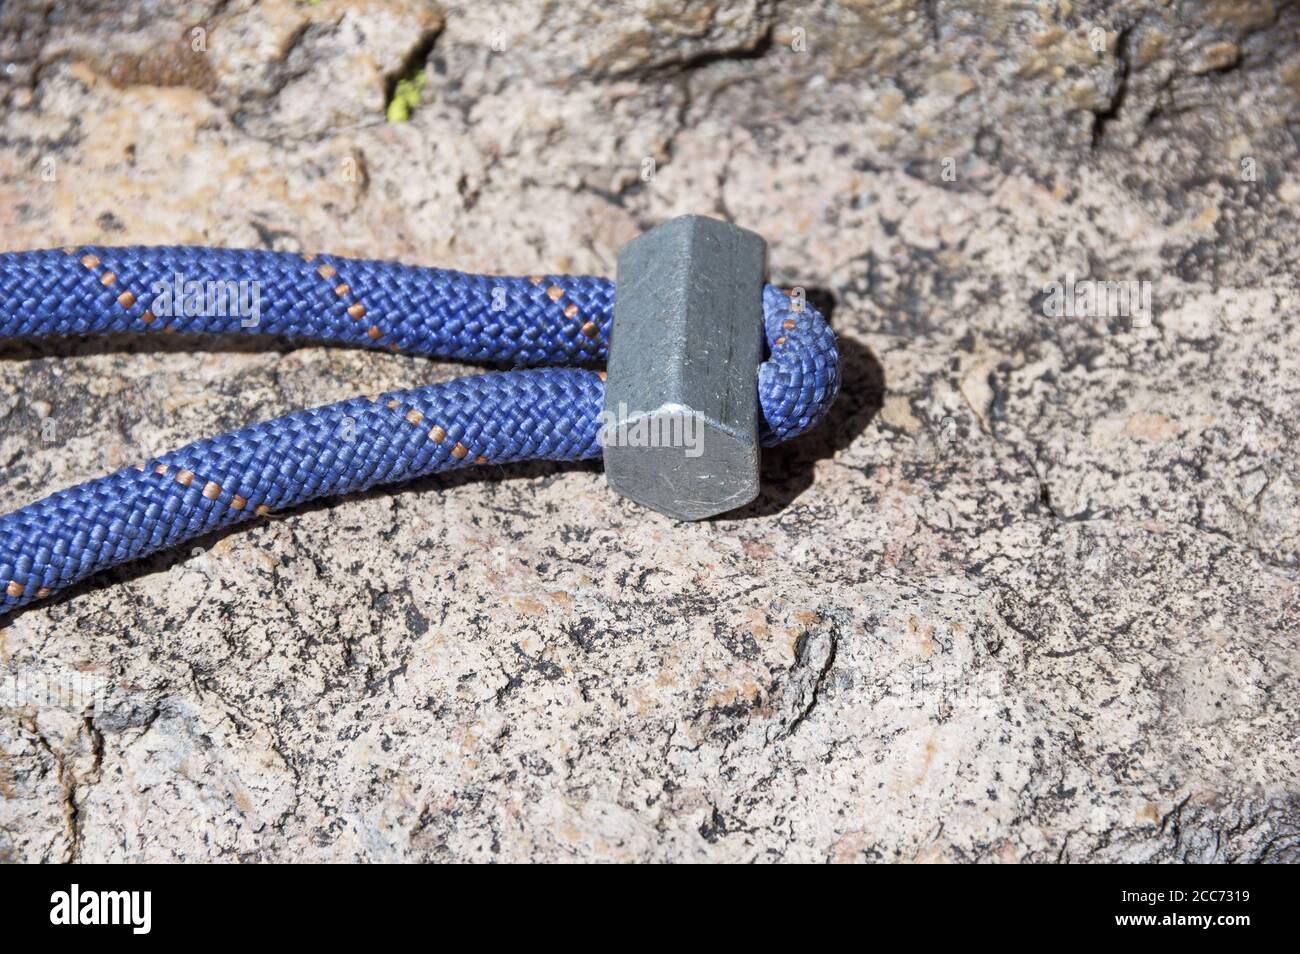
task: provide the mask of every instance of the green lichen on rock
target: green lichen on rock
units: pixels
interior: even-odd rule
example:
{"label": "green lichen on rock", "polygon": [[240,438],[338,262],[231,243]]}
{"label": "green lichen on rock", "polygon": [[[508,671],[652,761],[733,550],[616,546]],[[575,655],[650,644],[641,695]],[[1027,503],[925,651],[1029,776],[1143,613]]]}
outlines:
{"label": "green lichen on rock", "polygon": [[410,77],[400,79],[396,85],[392,98],[387,107],[387,118],[390,123],[399,123],[409,120],[411,112],[419,103],[422,91],[427,83],[427,74],[422,70]]}

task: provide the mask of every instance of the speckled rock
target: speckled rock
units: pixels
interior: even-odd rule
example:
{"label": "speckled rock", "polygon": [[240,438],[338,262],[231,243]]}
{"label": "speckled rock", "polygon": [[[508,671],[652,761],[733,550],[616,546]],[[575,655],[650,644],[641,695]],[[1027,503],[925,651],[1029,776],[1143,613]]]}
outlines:
{"label": "speckled rock", "polygon": [[[1300,623],[1300,290],[1295,275],[1300,193],[1298,12],[1283,3],[714,2],[433,4],[407,0],[67,4],[22,0],[0,9],[0,217],[6,250],[86,242],[193,243],[356,254],[483,271],[612,273],[618,246],[647,226],[685,211],[725,216],[768,237],[774,280],[803,287],[831,312],[844,356],[845,390],[825,427],[765,456],[763,495],[743,512],[681,526],[613,496],[596,465],[526,465],[429,480],[306,507],[112,572],[0,623],[0,857],[9,860],[608,860],[1293,861],[1300,857],[1297,628]],[[312,404],[455,376],[466,368],[395,355],[251,342],[137,338],[0,347],[0,481],[9,508],[199,437]],[[1082,294],[1120,282],[1147,283],[1150,308],[1054,307],[1053,286]],[[423,69],[428,83],[409,123],[387,124],[383,109],[396,81]]]}

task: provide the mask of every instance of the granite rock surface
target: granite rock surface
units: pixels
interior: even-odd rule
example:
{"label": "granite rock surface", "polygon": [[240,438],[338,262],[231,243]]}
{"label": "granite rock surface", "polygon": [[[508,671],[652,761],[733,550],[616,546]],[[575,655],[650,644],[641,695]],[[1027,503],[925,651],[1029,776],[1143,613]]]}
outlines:
{"label": "granite rock surface", "polygon": [[[1279,0],[992,3],[958,0],[532,2],[16,0],[0,9],[0,214],[6,251],[82,243],[191,243],[363,255],[476,271],[612,273],[619,246],[648,226],[686,211],[718,215],[766,235],[774,278],[828,308],[842,348],[845,389],[824,428],[765,455],[763,496],[740,513],[682,525],[614,497],[596,465],[526,465],[419,482],[310,506],[114,571],[0,622],[0,859],[15,860],[1294,861],[1300,859],[1300,457],[1300,143],[1300,10]],[[7,511],[150,454],[296,408],[454,376],[468,368],[397,355],[253,342],[136,337],[0,347],[0,481]],[[428,77],[408,123],[385,121],[397,81]]]}

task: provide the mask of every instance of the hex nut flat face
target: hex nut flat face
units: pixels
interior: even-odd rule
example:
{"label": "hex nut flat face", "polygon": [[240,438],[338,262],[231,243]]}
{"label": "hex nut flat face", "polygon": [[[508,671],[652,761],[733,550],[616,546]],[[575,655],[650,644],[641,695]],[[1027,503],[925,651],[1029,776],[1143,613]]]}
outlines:
{"label": "hex nut flat face", "polygon": [[677,519],[697,520],[725,512],[753,500],[759,489],[759,412],[757,386],[763,331],[762,289],[765,276],[766,245],[758,234],[713,219],[692,215],[670,220],[626,244],[619,257],[602,431],[606,477],[611,487],[639,503]]}

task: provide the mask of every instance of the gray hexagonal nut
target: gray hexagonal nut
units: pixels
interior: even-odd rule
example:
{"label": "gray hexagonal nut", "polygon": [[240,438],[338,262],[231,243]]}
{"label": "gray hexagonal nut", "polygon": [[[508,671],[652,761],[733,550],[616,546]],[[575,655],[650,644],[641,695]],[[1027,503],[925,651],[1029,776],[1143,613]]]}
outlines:
{"label": "gray hexagonal nut", "polygon": [[689,215],[666,222],[626,244],[619,256],[602,431],[606,476],[611,487],[638,503],[678,519],[697,520],[725,512],[753,500],[759,489],[759,414],[757,384],[763,333],[762,292],[766,266],[766,245],[754,232],[703,216]]}

